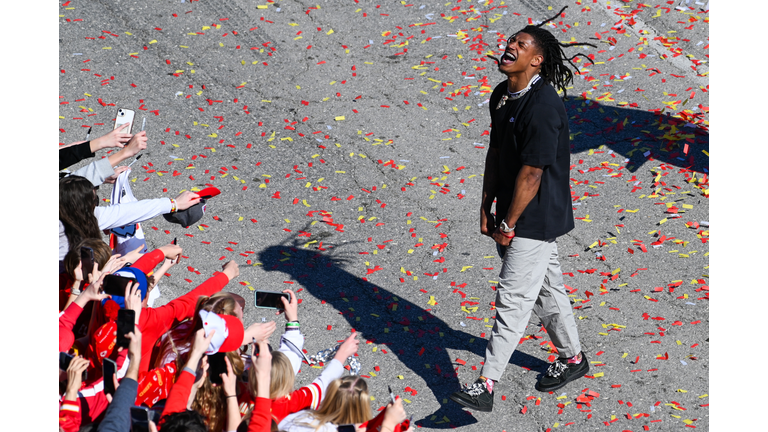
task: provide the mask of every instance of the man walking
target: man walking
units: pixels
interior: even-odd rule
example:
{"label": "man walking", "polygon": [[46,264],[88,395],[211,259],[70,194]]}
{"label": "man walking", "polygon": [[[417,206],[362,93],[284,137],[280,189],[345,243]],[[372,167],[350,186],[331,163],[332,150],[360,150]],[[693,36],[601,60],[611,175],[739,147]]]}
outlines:
{"label": "man walking", "polygon": [[[556,239],[574,228],[569,182],[570,150],[568,120],[564,106],[553,85],[565,91],[565,86],[572,81],[572,73],[563,63],[572,60],[565,57],[560,44],[550,32],[541,28],[537,26],[528,26],[509,38],[504,54],[498,62],[499,70],[509,78],[495,88],[490,101],[492,124],[490,146],[486,159],[480,220],[482,234],[492,237],[503,260],[496,297],[496,319],[487,348],[481,376],[474,384],[452,394],[451,399],[467,408],[490,412],[493,406],[494,384],[499,380],[527,325],[532,311],[540,318],[560,356],[549,368],[536,387],[541,391],[553,391],[586,374],[589,369],[588,361],[582,352],[571,306],[565,290],[558,255]],[[492,212],[493,199],[497,199],[495,218]]]}

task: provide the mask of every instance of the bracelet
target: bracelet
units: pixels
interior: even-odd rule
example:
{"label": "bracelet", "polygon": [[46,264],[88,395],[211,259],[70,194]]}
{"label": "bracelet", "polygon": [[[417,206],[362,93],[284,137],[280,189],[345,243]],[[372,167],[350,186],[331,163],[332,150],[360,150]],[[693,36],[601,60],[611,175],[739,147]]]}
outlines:
{"label": "bracelet", "polygon": [[71,290],[71,295],[78,296],[81,294],[82,294],[82,292],[79,288],[75,288],[73,285],[73,288]]}
{"label": "bracelet", "polygon": [[290,322],[286,322],[286,327],[300,327],[300,323],[297,321],[294,321]]}
{"label": "bracelet", "polygon": [[236,399],[237,395],[229,395],[231,396],[226,396],[226,398],[230,398],[235,397]]}
{"label": "bracelet", "polygon": [[510,232],[513,234],[511,235],[506,235],[506,233],[504,233],[504,232],[500,230],[501,234],[505,237],[510,239],[515,237],[514,232],[515,231]]}
{"label": "bracelet", "polygon": [[173,213],[177,211],[177,208],[175,199],[171,198],[170,199],[172,205],[171,212],[172,213]]}

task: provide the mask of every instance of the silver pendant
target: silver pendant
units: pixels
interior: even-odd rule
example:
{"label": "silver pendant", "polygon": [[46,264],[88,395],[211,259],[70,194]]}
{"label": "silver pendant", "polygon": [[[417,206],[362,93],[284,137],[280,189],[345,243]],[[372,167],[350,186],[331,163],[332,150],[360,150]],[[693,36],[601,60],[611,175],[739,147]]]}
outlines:
{"label": "silver pendant", "polygon": [[503,95],[499,103],[497,105],[496,110],[500,109],[501,107],[505,105],[506,102],[509,97],[508,95]]}

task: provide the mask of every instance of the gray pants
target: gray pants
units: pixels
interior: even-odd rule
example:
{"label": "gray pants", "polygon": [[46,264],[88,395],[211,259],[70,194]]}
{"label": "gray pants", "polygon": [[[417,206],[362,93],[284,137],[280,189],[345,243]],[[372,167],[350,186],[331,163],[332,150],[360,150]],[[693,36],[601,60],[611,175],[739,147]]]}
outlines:
{"label": "gray pants", "polygon": [[557,245],[554,239],[544,241],[515,237],[507,248],[498,247],[503,259],[495,304],[497,311],[496,320],[487,346],[482,375],[495,381],[499,380],[527,326],[532,310],[537,314],[561,357],[572,357],[581,352],[581,348],[571,306],[564,287],[562,273],[558,259]]}

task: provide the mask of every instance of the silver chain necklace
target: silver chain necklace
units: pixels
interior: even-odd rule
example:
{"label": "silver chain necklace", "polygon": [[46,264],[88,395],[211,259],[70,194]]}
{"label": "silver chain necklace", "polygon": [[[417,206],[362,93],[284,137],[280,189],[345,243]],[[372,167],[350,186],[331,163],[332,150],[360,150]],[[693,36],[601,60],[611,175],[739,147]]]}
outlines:
{"label": "silver chain necklace", "polygon": [[523,89],[519,91],[511,94],[507,88],[507,94],[503,95],[496,108],[497,110],[504,106],[507,100],[511,100],[513,101],[518,99],[525,95],[530,89],[533,84],[537,82],[540,77],[537,73],[530,81],[527,86]]}

